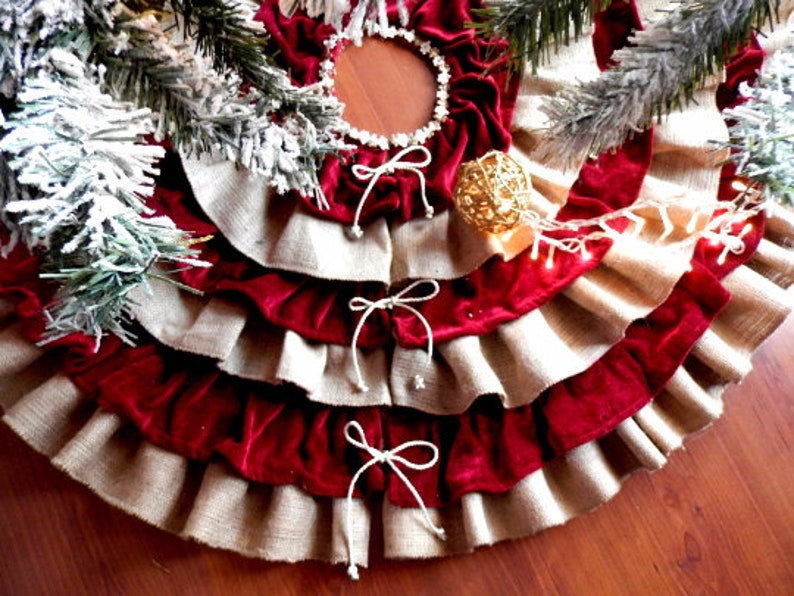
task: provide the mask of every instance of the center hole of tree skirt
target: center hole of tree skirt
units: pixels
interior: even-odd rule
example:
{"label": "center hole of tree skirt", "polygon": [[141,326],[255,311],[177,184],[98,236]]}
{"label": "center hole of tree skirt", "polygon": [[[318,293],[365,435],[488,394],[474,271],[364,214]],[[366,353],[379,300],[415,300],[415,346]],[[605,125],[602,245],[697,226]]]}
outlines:
{"label": "center hole of tree skirt", "polygon": [[363,40],[360,46],[349,44],[341,50],[335,62],[334,88],[338,97],[345,105],[343,118],[355,128],[386,136],[401,133],[411,133],[427,125],[432,118],[436,94],[436,81],[433,66],[411,47],[398,41],[370,37]]}

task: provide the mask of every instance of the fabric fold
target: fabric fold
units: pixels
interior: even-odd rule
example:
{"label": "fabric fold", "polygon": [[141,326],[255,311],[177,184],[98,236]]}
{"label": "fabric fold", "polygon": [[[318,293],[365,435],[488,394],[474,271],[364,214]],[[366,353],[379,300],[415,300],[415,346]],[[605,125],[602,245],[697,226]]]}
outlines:
{"label": "fabric fold", "polygon": [[[134,294],[134,316],[155,339],[173,348],[215,358],[221,370],[242,378],[275,384],[290,383],[302,387],[312,401],[338,406],[399,405],[437,414],[460,414],[481,395],[498,394],[506,408],[526,405],[544,389],[587,368],[621,338],[630,323],[645,316],[665,300],[682,274],[687,270],[694,243],[692,239],[665,246],[654,243],[658,232],[650,213],[643,237],[619,236],[598,267],[575,280],[556,297],[540,307],[481,336],[469,335],[446,341],[436,336],[437,350],[432,363],[427,367],[425,349],[393,346],[372,350],[359,350],[359,362],[371,388],[369,393],[356,392],[350,345],[336,345],[313,341],[295,332],[272,325],[230,298],[202,299],[163,282],[152,282],[153,292]],[[419,392],[413,385],[416,374],[424,376],[426,387]]]}
{"label": "fabric fold", "polygon": [[[269,487],[244,480],[223,463],[200,464],[153,446],[119,416],[97,409],[66,377],[54,375],[31,393],[11,398],[4,396],[5,422],[35,448],[51,458],[54,464],[99,494],[106,501],[160,528],[210,545],[269,560],[290,561],[313,559],[339,563],[347,560],[347,540],[343,520],[345,500],[314,497],[294,486]],[[441,543],[427,531],[417,509],[394,506],[389,500],[353,499],[356,560],[366,565],[373,507],[381,506],[385,558],[428,558],[464,552],[502,540],[524,536],[558,525],[607,501],[616,494],[627,477],[638,469],[656,469],[664,464],[669,453],[682,445],[686,437],[711,423],[722,411],[720,396],[725,379],[703,374],[702,364],[693,361],[678,370],[659,397],[619,425],[612,434],[581,445],[520,480],[512,489],[498,494],[475,492],[464,495],[460,502],[431,510],[431,519],[445,528],[449,539]],[[25,374],[22,366],[9,379]],[[748,347],[760,338],[748,338]]]}
{"label": "fabric fold", "polygon": [[[560,455],[598,437],[632,415],[660,391],[697,341],[693,356],[726,381],[744,373],[744,360],[789,311],[790,294],[745,266],[738,266],[724,280],[737,300],[712,322],[729,297],[707,268],[696,263],[664,303],[637,324],[631,324],[625,337],[583,372],[551,387],[536,404],[507,410],[490,395],[481,395],[462,415],[435,417],[405,407],[387,411],[384,420],[376,408],[331,408],[305,401],[305,393],[289,383],[269,388],[237,381],[202,367],[202,357],[164,350],[154,343],[131,349],[108,340],[97,355],[88,353],[79,340],[77,355],[66,358],[67,370],[82,391],[90,393],[107,410],[128,417],[150,440],[202,461],[216,453],[229,460],[246,478],[270,484],[296,484],[319,496],[339,496],[349,480],[347,468],[330,466],[329,459],[346,457],[341,428],[353,416],[370,432],[379,433],[391,444],[401,444],[418,434],[441,444],[443,467],[416,484],[428,503],[456,501],[469,492],[502,492],[542,465],[549,448]],[[57,388],[37,387],[8,411],[21,420],[36,413],[27,403],[36,403],[38,392],[62,392]],[[412,502],[400,485],[389,484],[389,498],[396,503]],[[9,358],[9,372],[40,360],[24,354],[19,359]],[[368,491],[384,487],[383,474],[368,474]],[[71,396],[52,402],[56,409],[70,402]],[[492,377],[499,383],[508,378],[502,370]],[[24,333],[23,326],[9,322],[9,329]],[[729,357],[725,357],[724,346],[730,346]]]}

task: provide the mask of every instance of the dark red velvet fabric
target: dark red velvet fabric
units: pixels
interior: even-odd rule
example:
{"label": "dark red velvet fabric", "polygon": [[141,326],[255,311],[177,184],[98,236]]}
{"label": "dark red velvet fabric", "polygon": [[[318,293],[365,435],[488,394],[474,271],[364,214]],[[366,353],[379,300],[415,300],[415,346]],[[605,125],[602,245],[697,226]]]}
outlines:
{"label": "dark red velvet fabric", "polygon": [[[241,257],[225,240],[219,238],[204,248],[202,257],[214,264],[213,268],[188,270],[183,275],[184,282],[209,294],[228,294],[247,297],[269,323],[297,332],[311,340],[342,345],[350,344],[360,314],[351,312],[347,306],[351,298],[358,296],[374,301],[399,291],[399,287],[388,290],[379,283],[356,283],[318,280],[301,275],[262,268]],[[539,307],[577,278],[598,264],[611,243],[605,239],[589,244],[590,259],[584,261],[580,255],[557,251],[552,269],[547,268],[543,258],[533,261],[529,259],[530,250],[506,263],[496,256],[464,278],[440,282],[440,293],[434,299],[414,305],[430,323],[435,343],[441,343],[468,335],[482,335]],[[615,152],[605,154],[584,164],[558,217],[562,220],[593,217],[628,206],[635,201],[651,160],[652,132],[638,135]],[[388,346],[394,341],[406,348],[423,348],[427,342],[426,331],[420,320],[408,311],[397,309],[390,312],[374,311],[362,329],[358,344],[362,349]],[[182,229],[195,230],[199,235],[219,234],[213,225],[197,215],[199,211],[191,197],[180,195],[189,187],[183,176],[171,174],[159,187],[153,205],[173,218]],[[626,9],[619,3],[601,17],[595,28],[596,52],[602,58],[608,57],[613,47],[623,44],[628,31],[637,24],[635,11]],[[453,23],[465,14],[465,3],[428,2],[417,8],[414,16],[428,26],[441,16]],[[290,25],[276,34],[287,36],[299,22],[298,31],[319,39],[328,36],[327,27],[311,19],[294,17]],[[300,67],[295,72],[307,77],[317,64],[298,58],[315,47],[309,42],[305,48],[291,46],[284,56],[287,63],[297,59]],[[272,5],[265,4],[260,14],[264,19],[281,19]],[[446,41],[457,44],[469,39],[469,34],[452,33]],[[439,160],[449,164],[449,155],[440,147]],[[178,164],[168,163],[165,170],[178,170]],[[615,227],[620,231],[626,222],[617,222]],[[611,28],[607,33],[601,32],[601,25]],[[571,233],[551,234],[561,238]]]}
{"label": "dark red velvet fabric", "polygon": [[617,1],[612,3],[609,10],[601,11],[594,16],[595,26],[592,41],[597,63],[600,69],[604,70],[616,63],[611,58],[612,53],[628,44],[629,37],[634,31],[643,29],[637,6],[634,2],[623,2]]}
{"label": "dark red velvet fabric", "polygon": [[[169,215],[181,229],[194,231],[199,235],[216,235],[215,239],[203,247],[201,257],[214,265],[208,269],[190,269],[181,274],[184,283],[210,294],[245,296],[270,323],[299,333],[312,340],[342,345],[349,344],[360,315],[349,310],[349,300],[357,295],[374,301],[396,292],[401,288],[386,289],[381,283],[320,280],[299,274],[263,268],[238,254],[199,211],[183,178],[172,173],[158,188],[151,204],[158,212]],[[590,260],[583,260],[580,255],[556,251],[553,268],[547,268],[545,259],[531,260],[527,251],[507,262],[496,256],[465,277],[439,282],[441,292],[434,299],[414,305],[430,323],[435,341],[441,343],[466,335],[482,335],[541,306],[578,277],[597,266],[611,243],[603,240],[589,244]],[[630,205],[637,197],[651,158],[652,134],[644,132],[615,153],[606,154],[584,165],[559,216],[561,220],[597,216]],[[360,348],[388,346],[393,340],[405,347],[424,347],[427,341],[425,329],[413,314],[397,309],[391,312],[376,311],[368,319],[359,339]],[[179,168],[171,159],[166,168]],[[621,229],[624,223],[618,221],[614,227]],[[553,235],[561,239],[565,232]]]}
{"label": "dark red velvet fabric", "polygon": [[[442,124],[442,128],[424,144],[434,157],[432,163],[423,170],[427,181],[427,196],[437,213],[449,207],[459,164],[480,156],[492,149],[505,150],[510,146],[511,136],[509,131],[518,85],[516,76],[509,81],[505,69],[497,67],[489,70],[488,51],[494,45],[463,25],[472,20],[471,9],[482,6],[478,0],[432,0],[413,3],[407,28],[415,32],[418,38],[430,42],[444,57],[450,69],[448,116]],[[314,21],[301,12],[288,19],[279,13],[278,0],[265,0],[256,16],[269,32],[282,64],[298,84],[304,85],[318,81],[320,61],[325,57],[324,41],[334,32],[331,27]],[[310,197],[300,197],[306,208],[318,216],[349,224],[368,182],[356,179],[351,170],[354,163],[376,168],[397,153],[362,146],[343,161],[329,156],[319,174],[322,189],[330,205],[330,210],[319,210]],[[392,175],[383,175],[362,211],[362,224],[390,214],[405,221],[424,216],[424,207],[420,199],[418,178],[414,173],[399,171]],[[397,26],[396,4],[391,3],[389,20]]]}
{"label": "dark red velvet fabric", "polygon": [[[430,507],[453,501],[470,491],[502,492],[542,465],[545,460],[605,434],[652,399],[687,356],[689,350],[730,297],[717,280],[750,257],[763,231],[761,220],[748,238],[745,253],[731,256],[724,266],[715,265],[716,250],[701,242],[690,272],[681,279],[666,302],[644,319],[631,324],[624,339],[586,371],[552,387],[529,406],[505,411],[493,396],[483,396],[465,413],[458,416],[435,416],[400,408],[333,408],[308,402],[297,388],[242,381],[216,371],[212,362],[202,357],[174,352],[144,337],[138,347],[125,346],[115,338],[106,338],[97,354],[88,347],[93,343],[76,334],[58,342],[67,351],[63,366],[75,383],[102,407],[126,417],[153,443],[198,460],[222,457],[251,480],[277,484],[295,484],[319,496],[343,497],[353,474],[369,457],[345,442],[342,429],[349,419],[359,420],[373,446],[392,448],[408,440],[425,438],[440,446],[441,465],[423,473],[406,472]],[[36,261],[18,249],[0,267],[0,295],[19,303],[18,312],[31,330],[41,328],[40,305],[50,299],[52,289],[35,278]],[[386,491],[396,505],[415,506],[412,496],[401,483],[375,467],[367,473],[360,492]],[[425,453],[403,453],[409,457],[426,458]]]}
{"label": "dark red velvet fabric", "polygon": [[[645,319],[632,325],[624,339],[588,370],[550,389],[532,405],[506,411],[494,397],[483,396],[462,416],[436,416],[402,408],[339,408],[310,403],[297,388],[242,381],[214,370],[211,360],[173,351],[144,338],[136,348],[109,337],[95,355],[78,335],[71,338],[74,344],[64,360],[65,370],[77,385],[105,409],[125,416],[153,443],[199,461],[222,456],[248,479],[273,484],[296,484],[316,495],[342,497],[352,476],[367,456],[346,444],[342,430],[347,420],[358,420],[375,446],[394,447],[411,439],[424,438],[440,446],[441,465],[412,479],[429,506],[449,502],[470,491],[502,492],[542,465],[545,457],[557,455],[605,433],[649,401],[658,392],[729,297],[706,267],[696,266],[685,276],[665,303]],[[412,506],[412,497],[400,483],[388,483],[389,498],[399,505]],[[385,489],[383,470],[375,469],[366,477],[369,490]],[[14,258],[7,261],[8,271],[25,270],[26,261]]]}

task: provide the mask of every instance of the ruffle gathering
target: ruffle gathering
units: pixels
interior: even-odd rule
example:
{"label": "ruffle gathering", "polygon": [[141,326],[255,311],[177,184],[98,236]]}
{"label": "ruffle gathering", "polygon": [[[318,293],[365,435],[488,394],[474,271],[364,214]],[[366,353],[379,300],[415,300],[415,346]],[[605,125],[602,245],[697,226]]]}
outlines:
{"label": "ruffle gathering", "polygon": [[[126,418],[99,408],[64,375],[53,371],[53,355],[33,347],[7,303],[3,305],[2,366],[4,420],[33,447],[50,457],[53,463],[115,505],[159,527],[205,543],[272,560],[320,559],[335,563],[348,559],[344,521],[345,499],[313,496],[295,486],[269,486],[245,480],[224,462],[196,462],[150,444]],[[462,552],[497,541],[527,535],[561,523],[610,499],[630,473],[640,468],[655,469],[664,464],[667,453],[680,446],[686,436],[709,424],[722,413],[720,395],[726,383],[738,380],[750,369],[749,356],[788,313],[791,295],[753,270],[757,266],[766,267],[764,260],[751,259],[749,266],[737,269],[723,280],[734,297],[656,399],[622,420],[612,432],[567,451],[521,479],[506,492],[467,492],[458,501],[431,510],[432,519],[446,528],[448,539],[442,543],[427,533],[417,509],[396,506],[384,498],[382,508],[385,556],[401,558],[433,557]],[[353,499],[356,560],[366,565],[372,496],[367,500]],[[787,227],[787,238],[794,238],[794,227]],[[790,263],[785,282],[792,283]]]}
{"label": "ruffle gathering", "polygon": [[[157,444],[201,461],[218,455],[226,459],[248,479],[271,484],[298,484],[318,496],[342,496],[351,479],[342,427],[352,419],[358,420],[375,443],[393,447],[419,435],[439,446],[442,463],[434,473],[425,473],[415,486],[428,504],[457,500],[471,491],[504,492],[554,454],[559,455],[609,431],[655,397],[686,357],[696,340],[708,347],[703,358],[713,367],[736,361],[733,334],[753,335],[752,346],[782,319],[787,294],[747,266],[729,273],[735,308],[726,323],[709,324],[728,302],[729,294],[706,267],[693,262],[693,270],[683,277],[665,302],[645,318],[629,326],[626,336],[586,370],[554,385],[530,405],[506,410],[486,394],[458,416],[430,416],[412,409],[342,408],[310,404],[295,385],[268,386],[248,385],[209,370],[199,357],[171,351],[145,340],[135,349],[107,339],[98,355],[90,353],[81,337],[67,354],[65,371],[80,388],[99,402],[103,408],[120,413]],[[408,507],[412,497],[399,484],[386,487],[391,500]],[[382,473],[368,475],[372,491],[385,488]],[[714,270],[720,276],[741,263],[737,261]],[[36,312],[33,306],[24,304],[19,312]],[[788,285],[792,279],[779,275],[777,281]],[[19,269],[31,271],[25,258]],[[794,236],[790,228],[783,237]]]}
{"label": "ruffle gathering", "polygon": [[[711,423],[721,412],[720,394],[726,383],[740,380],[750,369],[750,355],[789,313],[794,275],[794,217],[787,211],[756,220],[745,251],[716,266],[719,250],[678,233],[688,224],[699,199],[717,196],[719,177],[703,138],[684,125],[690,118],[722,125],[710,90],[700,98],[706,101],[658,127],[650,170],[635,195],[668,201],[676,229],[666,242],[659,241],[664,229],[659,210],[643,212],[647,224],[641,236],[621,235],[594,262],[531,307],[482,327],[453,325],[448,335],[441,330],[432,365],[424,369],[425,339],[418,321],[375,320],[357,355],[371,392],[357,395],[351,383],[350,321],[332,337],[317,337],[271,318],[252,292],[209,286],[205,299],[185,295],[172,286],[153,284],[153,295],[138,294],[137,320],[148,333],[134,349],[109,339],[95,355],[86,340],[72,337],[41,351],[32,344],[41,329],[37,308],[48,289],[36,280],[35,259],[17,254],[15,267],[0,276],[0,402],[8,425],[53,463],[115,505],[161,528],[212,545],[271,560],[349,560],[366,564],[373,507],[380,507],[386,557],[419,558],[453,554],[557,525],[610,499],[633,470],[658,468],[687,435]],[[376,207],[360,245],[344,237],[339,210],[325,221],[304,202],[272,197],[253,180],[234,180],[241,190],[234,202],[224,189],[207,203],[200,196],[204,174],[188,162],[186,172],[211,223],[195,219],[197,231],[218,229],[244,257],[223,246],[217,263],[249,282],[256,267],[351,285],[355,290],[420,277],[431,269],[408,250],[412,242],[424,246],[452,230],[455,241],[472,241],[459,256],[450,251],[427,277],[456,283],[492,262],[519,258],[531,241],[520,237],[503,244],[464,229],[449,210],[429,222],[411,219],[411,207],[389,205],[403,220],[388,225]],[[363,477],[350,504],[343,498],[354,473],[368,458],[344,441],[344,424],[356,419],[371,444],[388,449],[418,438],[432,441],[441,451],[440,466],[424,473],[405,471],[429,507],[432,521],[446,528],[447,541],[439,541],[428,530],[408,488],[384,470],[372,467]],[[559,61],[523,81],[516,103],[513,152],[524,160],[535,144],[533,107],[541,93],[577,78],[568,67],[587,48],[583,40],[564,50]],[[539,198],[551,213],[581,217],[578,203],[565,196],[568,175],[528,161]],[[340,278],[327,258],[335,246],[349,259],[368,255],[367,273]],[[596,48],[621,42],[614,26],[593,35]],[[224,200],[253,210],[230,209],[231,226],[213,217]],[[304,247],[304,257],[291,254],[301,233],[329,244]],[[637,21],[634,5],[615,8],[623,22]],[[460,3],[427,3],[420,10],[454,11]],[[252,213],[263,214],[253,233],[242,230]],[[410,383],[420,370],[426,387],[418,392]],[[574,187],[589,182],[586,165]],[[345,525],[349,505],[355,534]]]}
{"label": "ruffle gathering", "polygon": [[[650,134],[641,135],[615,153],[585,164],[572,183],[564,173],[532,162],[529,155],[534,144],[535,112],[522,108],[525,99],[536,100],[556,83],[599,72],[590,46],[579,41],[558,61],[523,83],[512,130],[518,140],[510,150],[530,170],[543,202],[554,205],[559,219],[600,215],[647,197],[669,206],[665,214],[675,227],[667,238],[660,210],[651,208],[638,212],[644,231],[637,237],[625,234],[592,248],[588,262],[576,254],[559,253],[551,271],[542,259],[529,259],[531,239],[520,232],[506,243],[467,228],[467,239],[499,251],[464,277],[440,281],[441,296],[416,306],[434,330],[435,358],[426,365],[426,332],[413,313],[374,311],[356,339],[357,359],[370,392],[356,392],[351,340],[360,316],[346,307],[355,295],[374,301],[386,295],[384,287],[365,278],[380,266],[382,279],[397,266],[418,273],[434,273],[456,259],[457,235],[444,244],[424,232],[435,229],[435,221],[416,220],[396,225],[410,240],[399,248],[375,234],[351,241],[340,224],[310,216],[302,205],[288,197],[271,197],[260,182],[227,166],[187,161],[185,169],[194,196],[161,188],[158,197],[167,213],[203,235],[221,232],[224,237],[205,249],[203,257],[216,264],[207,274],[203,270],[182,280],[208,293],[204,300],[162,286],[151,297],[138,293],[136,318],[157,340],[169,346],[217,359],[219,369],[244,379],[298,385],[314,401],[337,406],[400,405],[438,414],[460,414],[481,395],[497,394],[507,408],[527,405],[546,388],[586,369],[622,338],[629,324],[645,316],[664,301],[689,265],[696,238],[684,232],[705,197],[716,197],[720,175],[708,140],[725,135],[725,127],[714,104],[714,88],[704,91],[697,108],[698,133],[679,135],[680,122],[657,126],[655,148]],[[168,186],[185,188],[179,166],[172,166]],[[331,284],[342,269],[360,279]],[[260,249],[263,253],[242,250],[254,263],[240,257],[231,246]],[[213,223],[196,215],[193,196]],[[416,374],[423,376],[425,387],[419,392],[413,387]],[[285,255],[285,260],[271,263],[260,254]],[[625,22],[627,8],[620,8],[612,22]],[[461,230],[460,218],[450,211],[444,215]],[[381,218],[372,225],[387,229],[387,219]],[[263,262],[278,265],[276,269],[259,269]],[[419,270],[422,262],[430,264],[434,270]]]}
{"label": "ruffle gathering", "polygon": [[[472,334],[448,340],[433,324],[437,347],[429,367],[421,338],[414,349],[404,347],[359,349],[358,357],[364,376],[371,380],[369,393],[356,392],[351,349],[347,336],[337,344],[314,342],[305,335],[273,324],[236,301],[221,297],[201,298],[181,292],[173,285],[153,281],[154,293],[137,292],[134,297],[136,318],[158,341],[173,348],[215,358],[221,370],[242,378],[275,384],[288,382],[305,390],[310,400],[337,406],[400,405],[438,414],[462,413],[479,395],[497,394],[507,408],[525,405],[550,386],[587,368],[620,340],[631,323],[647,315],[667,298],[681,275],[688,267],[693,243],[661,248],[630,237],[618,238],[599,268],[579,277],[548,302],[481,335]],[[417,371],[425,378],[426,387],[418,392],[411,384]]]}

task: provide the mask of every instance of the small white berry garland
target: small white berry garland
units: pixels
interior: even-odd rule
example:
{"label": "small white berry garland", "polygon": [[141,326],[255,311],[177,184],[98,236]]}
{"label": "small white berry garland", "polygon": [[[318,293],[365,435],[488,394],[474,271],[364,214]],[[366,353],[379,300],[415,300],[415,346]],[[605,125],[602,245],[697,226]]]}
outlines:
{"label": "small white berry garland", "polygon": [[[427,58],[436,71],[436,99],[431,120],[424,126],[412,132],[402,132],[387,136],[349,126],[345,133],[353,140],[376,149],[387,150],[391,147],[404,148],[413,145],[422,145],[432,136],[441,129],[442,124],[449,114],[448,106],[450,74],[450,69],[440,52],[428,41],[418,39],[414,31],[393,27],[385,27],[372,34],[386,40],[403,40],[413,45],[423,57]],[[328,52],[320,67],[320,84],[331,92],[334,88],[335,58],[344,46],[355,42],[346,34],[333,34],[324,43]]]}

